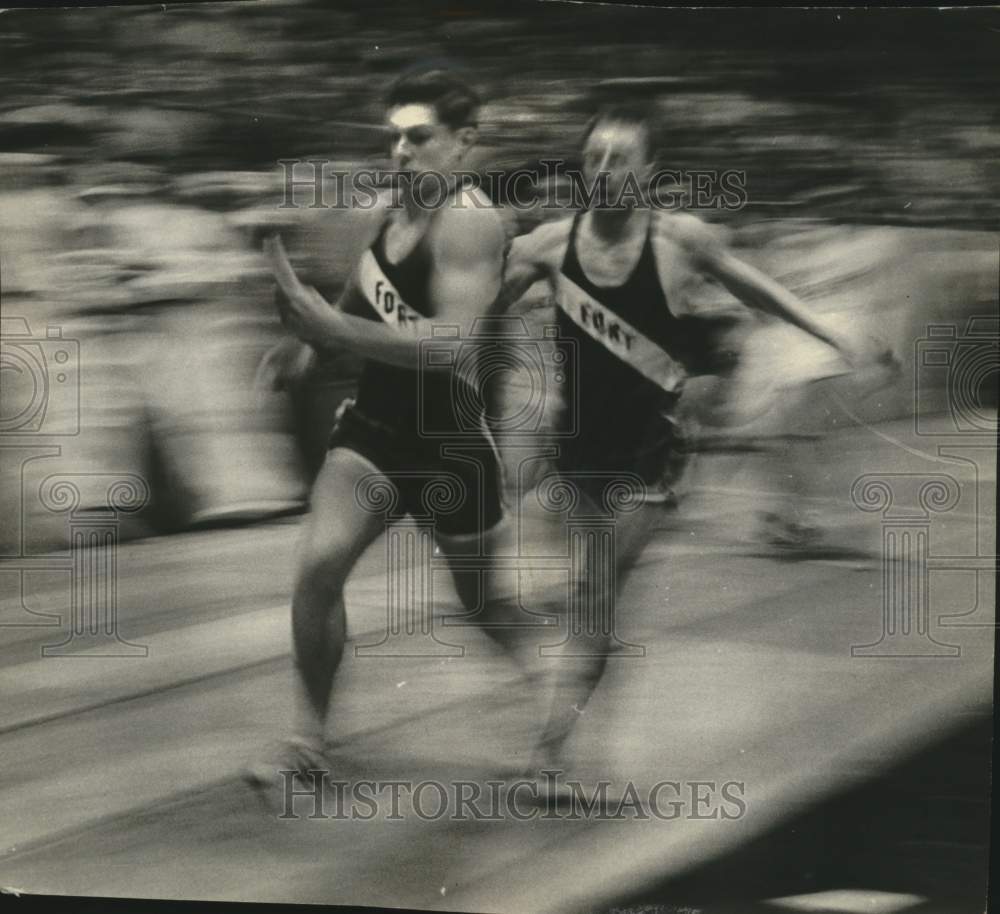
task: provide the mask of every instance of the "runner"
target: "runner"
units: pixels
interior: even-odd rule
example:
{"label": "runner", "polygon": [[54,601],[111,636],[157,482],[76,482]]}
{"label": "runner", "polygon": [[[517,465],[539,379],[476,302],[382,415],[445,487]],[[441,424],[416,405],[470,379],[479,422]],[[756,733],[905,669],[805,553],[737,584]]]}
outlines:
{"label": "runner", "polygon": [[[479,101],[474,91],[452,72],[438,69],[405,73],[387,94],[387,123],[392,135],[399,207],[384,199],[373,213],[371,241],[335,308],[297,280],[277,240],[267,245],[284,298],[283,321],[303,343],[317,351],[345,346],[366,359],[355,400],[340,410],[326,459],[315,483],[301,547],[292,607],[294,649],[301,687],[299,732],[278,760],[249,773],[256,784],[274,783],[279,770],[329,769],[323,756],[333,680],[343,653],[346,636],[344,585],[360,555],[384,530],[390,518],[359,496],[359,487],[384,484],[396,495],[395,513],[426,513],[423,488],[431,478],[454,480],[462,503],[439,519],[436,542],[447,558],[492,546],[502,518],[495,453],[483,415],[460,415],[455,402],[461,398],[465,406],[480,402],[472,379],[445,366],[421,363],[421,341],[430,338],[435,326],[460,327],[459,338],[442,339],[435,350],[468,347],[473,320],[489,311],[499,292],[506,239],[501,217],[480,190],[459,184],[456,173],[475,140]],[[285,344],[271,357],[264,370],[276,377],[302,369],[304,350]],[[451,569],[460,599],[470,614],[480,607],[480,574]],[[459,450],[442,457],[448,445]],[[458,194],[471,195],[455,206]],[[438,436],[424,436],[430,426]]]}
{"label": "runner", "polygon": [[653,174],[654,132],[644,109],[620,105],[603,111],[590,122],[583,141],[584,186],[593,191],[600,176],[608,182],[593,204],[571,217],[544,224],[513,242],[506,265],[501,305],[515,303],[536,281],[547,280],[556,302],[559,333],[573,344],[575,354],[567,353],[567,397],[562,410],[564,429],[574,422],[576,434],[561,441],[556,471],[573,482],[594,515],[609,510],[609,480],[632,482],[642,506],[626,513],[614,510],[616,574],[610,574],[592,554],[569,602],[588,617],[570,621],[583,635],[565,642],[554,697],[532,770],[558,766],[563,745],[602,675],[615,644],[607,624],[626,569],[642,550],[663,507],[674,503],[674,488],[688,458],[684,434],[677,420],[678,405],[687,375],[715,371],[717,324],[697,314],[683,293],[698,273],[719,282],[744,303],[768,311],[833,347],[831,354],[854,364],[867,358],[855,344],[825,327],[787,290],[729,253],[715,231],[691,215],[658,209],[641,196],[629,205],[625,187],[647,188]]}

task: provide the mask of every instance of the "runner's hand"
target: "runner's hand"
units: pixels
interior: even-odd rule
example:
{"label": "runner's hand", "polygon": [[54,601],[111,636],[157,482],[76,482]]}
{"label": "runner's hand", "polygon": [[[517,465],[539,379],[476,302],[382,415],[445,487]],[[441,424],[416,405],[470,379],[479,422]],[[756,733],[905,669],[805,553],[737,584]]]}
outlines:
{"label": "runner's hand", "polygon": [[875,336],[865,336],[858,340],[842,338],[838,341],[838,350],[851,367],[856,381],[860,382],[864,387],[880,388],[895,381],[902,371],[902,364],[892,347],[883,340]]}
{"label": "runner's hand", "polygon": [[855,370],[866,370],[876,367],[887,369],[894,369],[900,366],[899,361],[892,349],[884,340],[874,336],[868,336],[857,338],[841,335],[836,340],[836,346],[842,358]]}
{"label": "runner's hand", "polygon": [[284,339],[269,350],[264,356],[256,373],[254,384],[256,388],[272,391],[289,390],[299,385],[314,367],[317,360],[316,351],[310,346],[296,339]]}
{"label": "runner's hand", "polygon": [[263,242],[263,246],[282,294],[277,297],[283,325],[296,336],[305,342],[323,341],[329,342],[336,329],[336,312],[315,288],[302,284],[291,265],[279,237],[273,236]]}

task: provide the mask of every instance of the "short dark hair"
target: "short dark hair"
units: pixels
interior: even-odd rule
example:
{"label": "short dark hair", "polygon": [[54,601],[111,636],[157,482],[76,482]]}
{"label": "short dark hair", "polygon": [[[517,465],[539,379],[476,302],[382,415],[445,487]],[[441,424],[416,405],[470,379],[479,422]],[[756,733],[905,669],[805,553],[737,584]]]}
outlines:
{"label": "short dark hair", "polygon": [[386,95],[386,106],[391,107],[409,104],[427,104],[433,107],[439,121],[452,129],[469,126],[477,126],[481,101],[479,96],[466,80],[452,69],[436,66],[412,69],[402,74],[390,87]]}
{"label": "short dark hair", "polygon": [[581,142],[581,146],[585,145],[590,136],[599,125],[611,123],[626,125],[642,131],[645,138],[645,146],[647,155],[651,158],[657,153],[657,140],[656,131],[653,120],[647,105],[636,103],[619,103],[606,106],[593,115],[586,125]]}

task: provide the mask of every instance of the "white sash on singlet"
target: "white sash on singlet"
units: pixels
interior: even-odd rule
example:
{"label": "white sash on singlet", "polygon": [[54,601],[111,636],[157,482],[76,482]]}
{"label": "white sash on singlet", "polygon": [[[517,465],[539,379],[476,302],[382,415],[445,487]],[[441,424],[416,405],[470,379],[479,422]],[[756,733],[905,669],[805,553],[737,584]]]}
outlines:
{"label": "white sash on singlet", "polygon": [[380,266],[371,249],[367,249],[361,257],[357,274],[358,285],[363,295],[378,315],[384,322],[405,332],[415,333],[424,316],[406,303],[403,297],[389,280]]}
{"label": "white sash on singlet", "polygon": [[658,345],[560,272],[556,287],[556,301],[559,307],[577,326],[614,355],[631,366],[668,393],[677,393],[681,390],[686,374],[684,368]]}

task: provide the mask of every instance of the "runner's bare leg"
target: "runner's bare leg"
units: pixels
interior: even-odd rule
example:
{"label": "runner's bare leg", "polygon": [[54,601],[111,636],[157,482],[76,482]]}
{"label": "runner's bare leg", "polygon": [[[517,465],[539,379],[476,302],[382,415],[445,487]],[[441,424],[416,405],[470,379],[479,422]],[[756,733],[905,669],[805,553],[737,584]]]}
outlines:
{"label": "runner's bare leg", "polygon": [[293,639],[300,694],[298,723],[300,736],[321,745],[325,737],[332,684],[343,654],[346,637],[346,615],[344,603],[344,587],[349,574],[363,552],[385,528],[385,517],[363,505],[357,496],[358,483],[377,471],[369,462],[349,449],[336,448],[330,451],[313,488],[311,507],[302,540],[292,606]]}

